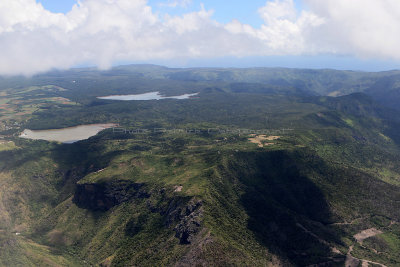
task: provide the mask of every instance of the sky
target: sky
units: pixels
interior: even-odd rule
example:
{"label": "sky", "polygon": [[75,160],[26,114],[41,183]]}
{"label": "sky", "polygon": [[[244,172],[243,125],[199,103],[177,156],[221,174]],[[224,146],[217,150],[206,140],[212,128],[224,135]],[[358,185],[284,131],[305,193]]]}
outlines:
{"label": "sky", "polygon": [[158,64],[173,67],[274,67],[347,69],[369,71],[381,71],[400,68],[400,0],[254,0],[248,1],[236,0],[43,0],[0,0],[0,75],[31,75],[55,69],[66,69],[79,66],[96,66],[100,69],[107,69],[115,65],[141,63]]}
{"label": "sky", "polygon": [[[160,14],[167,13],[171,15],[181,15],[186,13],[198,11],[203,3],[205,8],[214,10],[213,17],[219,22],[224,23],[228,23],[234,19],[238,20],[251,25],[254,27],[258,27],[262,25],[263,21],[257,12],[260,7],[265,5],[266,0],[253,0],[249,1],[237,0],[209,0],[197,1],[193,0],[181,1],[169,1],[151,0],[147,3],[152,7],[155,12],[159,12]],[[68,13],[77,2],[76,0],[38,0],[37,2],[41,3],[43,7],[53,12]],[[302,2],[299,0],[293,2],[299,10],[302,6]]]}

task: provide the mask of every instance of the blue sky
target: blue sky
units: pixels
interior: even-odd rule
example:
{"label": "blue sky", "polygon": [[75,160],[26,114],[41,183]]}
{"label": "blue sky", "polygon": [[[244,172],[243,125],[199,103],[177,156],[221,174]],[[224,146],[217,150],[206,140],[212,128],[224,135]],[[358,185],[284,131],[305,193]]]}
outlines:
{"label": "blue sky", "polygon": [[[189,12],[198,11],[203,3],[206,10],[211,10],[210,9],[214,10],[213,18],[219,22],[223,23],[227,23],[235,19],[253,26],[254,27],[259,27],[263,22],[257,11],[261,7],[266,4],[266,0],[252,0],[248,1],[240,0],[193,0],[188,6],[182,7],[169,7],[161,4],[166,2],[158,0],[149,0],[148,3],[152,7],[155,12],[160,12],[160,14],[167,13],[171,15],[180,15]],[[77,1],[75,0],[38,0],[45,8],[53,12],[67,13]],[[301,0],[294,0],[295,3],[298,10],[301,10],[303,6]]]}
{"label": "blue sky", "polygon": [[[180,15],[184,13],[195,11],[199,10],[202,2],[207,10],[211,9],[214,10],[214,14],[213,18],[222,23],[230,22],[233,19],[237,19],[241,21],[252,25],[256,27],[260,26],[263,20],[259,17],[257,12],[258,8],[264,5],[266,1],[264,0],[253,0],[249,1],[237,0],[230,0],[228,6],[226,0],[205,0],[201,1],[195,0],[189,5],[185,7],[170,7],[163,5],[161,1],[157,0],[149,0],[148,3],[152,7],[155,12],[160,12],[160,14],[167,13],[171,15]],[[45,8],[53,12],[67,13],[77,1],[75,0],[38,0]]]}
{"label": "blue sky", "polygon": [[[165,13],[180,14],[184,13],[188,11],[194,11],[199,9],[202,3],[204,5],[205,9],[209,10],[210,9],[214,10],[214,14],[213,18],[219,22],[223,23],[227,23],[235,19],[236,19],[244,23],[250,24],[254,27],[259,27],[263,22],[258,13],[258,9],[263,6],[264,6],[267,1],[265,0],[252,0],[248,1],[242,0],[228,0],[230,1],[222,0],[193,0],[189,7],[177,8],[173,8],[163,7],[165,8],[160,7],[160,0],[150,0],[149,3],[154,9]],[[297,8],[300,11],[303,6],[301,0],[294,0]]]}
{"label": "blue sky", "polygon": [[39,0],[38,2],[42,3],[43,6],[48,10],[55,12],[65,13],[71,10],[72,6],[78,1],[72,0]]}
{"label": "blue sky", "polygon": [[[261,25],[262,21],[257,12],[258,8],[264,5],[266,1],[264,0],[253,0],[249,1],[237,0],[230,0],[228,6],[226,0],[212,0],[194,1],[188,6],[171,8],[173,7],[163,6],[159,0],[149,0],[148,2],[152,7],[154,11],[158,11],[162,13],[167,13],[173,15],[178,15],[189,12],[199,10],[202,2],[206,9],[212,9],[215,11],[214,18],[221,23],[225,23],[230,21],[233,19],[238,19],[247,23],[257,26]],[[67,13],[77,1],[75,0],[38,0],[45,8],[53,12]]]}
{"label": "blue sky", "polygon": [[149,4],[153,6],[154,10],[157,10],[163,13],[176,14],[180,14],[200,9],[201,3],[203,3],[206,10],[212,9],[214,12],[213,18],[219,22],[223,23],[227,23],[235,19],[236,19],[244,23],[250,24],[255,27],[259,27],[262,23],[262,19],[258,16],[257,9],[264,5],[266,1],[264,0],[253,0],[249,1],[237,0],[230,0],[228,5],[227,1],[219,0],[192,1],[192,3],[187,7],[176,8],[164,7],[160,6],[160,2],[157,0],[150,0]]}
{"label": "blue sky", "polygon": [[[144,63],[157,64],[173,67],[266,67],[323,68],[374,71],[400,69],[400,0],[394,0],[253,0],[249,1],[239,0],[144,0],[81,0],[81,5],[72,13],[68,13],[77,0],[21,0],[15,1],[3,1],[0,7],[0,44],[1,48],[0,74],[24,74],[28,75],[53,69],[64,69],[77,66],[96,66],[103,70],[118,64]],[[200,11],[202,4],[206,11],[214,10],[212,15]],[[50,13],[43,10],[38,4],[42,4]]]}

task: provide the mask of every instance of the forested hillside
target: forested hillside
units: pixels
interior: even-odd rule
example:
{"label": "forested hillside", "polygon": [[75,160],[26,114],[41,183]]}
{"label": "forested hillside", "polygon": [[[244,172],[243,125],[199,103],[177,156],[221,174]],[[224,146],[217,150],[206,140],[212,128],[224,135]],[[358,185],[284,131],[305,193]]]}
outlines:
{"label": "forested hillside", "polygon": [[[374,73],[326,70],[269,69],[172,69],[149,65],[120,66],[109,71],[78,69],[62,72],[56,71],[28,78],[18,77],[2,77],[0,83],[0,266],[344,266],[357,266],[363,263],[372,266],[400,266],[400,114],[396,105],[398,71]],[[114,123],[118,126],[103,131],[91,138],[70,144],[40,140],[29,140],[18,137],[24,129],[39,130],[54,129],[94,123]],[[100,100],[96,97],[111,95],[136,94],[157,91],[168,96],[199,93],[188,99],[175,99],[131,101]]]}

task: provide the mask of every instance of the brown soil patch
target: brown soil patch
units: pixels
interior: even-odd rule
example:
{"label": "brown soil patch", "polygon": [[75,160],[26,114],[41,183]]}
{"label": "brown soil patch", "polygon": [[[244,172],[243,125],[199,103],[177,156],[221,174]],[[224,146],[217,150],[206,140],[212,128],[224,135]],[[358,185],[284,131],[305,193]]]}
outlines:
{"label": "brown soil patch", "polygon": [[271,141],[276,140],[280,138],[280,136],[275,136],[257,135],[249,135],[252,137],[248,139],[250,142],[258,145],[258,147],[261,147],[273,145],[275,143],[265,143],[265,141]]}
{"label": "brown soil patch", "polygon": [[181,192],[183,188],[183,186],[174,186],[174,192]]}
{"label": "brown soil patch", "polygon": [[355,235],[354,234],[354,238],[358,241],[357,242],[361,243],[366,239],[370,237],[377,236],[375,235],[382,234],[383,232],[375,228],[371,228],[366,230],[365,230]]}
{"label": "brown soil patch", "polygon": [[[355,258],[355,257],[350,254],[353,250],[354,246],[353,245],[349,247],[349,250],[346,256],[345,266],[348,267],[358,267],[361,261],[361,263],[362,267],[369,266],[369,264],[371,264],[378,265],[383,267],[387,267],[386,265],[364,259]],[[375,228],[372,228],[365,230],[355,235],[354,236],[358,243],[362,244],[363,241],[368,238],[380,234],[384,233],[383,232]]]}

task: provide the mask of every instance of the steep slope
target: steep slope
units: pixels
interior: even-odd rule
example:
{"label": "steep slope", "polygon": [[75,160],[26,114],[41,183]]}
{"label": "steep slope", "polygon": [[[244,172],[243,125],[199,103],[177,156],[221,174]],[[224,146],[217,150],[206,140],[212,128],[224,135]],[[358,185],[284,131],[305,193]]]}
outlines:
{"label": "steep slope", "polygon": [[[48,148],[48,164],[37,168],[38,173],[56,164],[63,180],[54,186],[61,194],[55,198],[50,198],[52,190],[31,185],[30,191],[41,192],[42,196],[22,195],[27,214],[35,214],[30,221],[24,216],[15,217],[15,222],[27,222],[26,228],[21,230],[22,238],[28,237],[53,248],[51,255],[68,251],[77,258],[96,264],[122,266],[139,264],[143,266],[160,265],[179,265],[186,266],[195,264],[214,265],[255,265],[261,266],[273,261],[288,265],[305,265],[326,262],[343,262],[353,234],[367,227],[378,226],[373,219],[378,216],[399,222],[399,195],[398,186],[389,184],[343,160],[332,162],[328,156],[321,158],[324,153],[299,147],[296,140],[306,139],[307,135],[300,133],[292,137],[288,136],[266,148],[259,148],[242,137],[233,136],[215,145],[214,137],[205,137],[195,140],[191,136],[181,137],[181,150],[176,150],[174,136],[154,136],[150,141],[137,137],[122,140],[106,133],[102,138],[71,145],[55,146]],[[23,174],[22,170],[38,159],[21,162],[18,173],[30,181],[35,179],[34,173]],[[344,227],[336,223],[353,221],[358,218],[363,218],[350,227]],[[90,151],[92,156],[87,155],[76,158],[77,151]],[[32,147],[36,142],[25,141],[17,145]],[[77,186],[70,186],[75,180],[80,180]],[[361,160],[366,155],[352,155]],[[316,130],[314,135],[323,133]],[[369,168],[379,167],[374,164]]]}
{"label": "steep slope", "polygon": [[397,75],[391,75],[387,77],[383,77],[377,80],[368,88],[367,88],[365,92],[373,97],[373,98],[387,106],[397,109],[400,109],[398,104],[400,99],[400,75],[396,74]]}
{"label": "steep slope", "polygon": [[[62,106],[54,103],[20,121],[22,127],[59,127],[108,120],[121,123],[118,131],[107,130],[90,139],[72,144],[65,144],[19,139],[8,130],[3,132],[5,140],[13,144],[0,152],[0,266],[85,266],[89,265],[112,266],[265,266],[269,264],[285,266],[306,266],[314,264],[342,266],[346,259],[357,263],[369,261],[391,266],[400,265],[398,253],[400,210],[399,128],[396,112],[380,105],[364,93],[338,97],[315,97],[273,92],[262,93],[266,87],[250,86],[254,92],[246,92],[246,85],[237,85],[235,93],[208,85],[197,98],[183,103],[175,100],[120,103],[99,102],[95,105],[89,99],[96,91],[81,92],[85,99],[78,105]],[[21,89],[28,97],[46,92],[42,86],[38,92]],[[135,129],[148,129],[146,133],[138,134]],[[363,233],[373,233],[360,239]],[[157,67],[159,74],[166,70]]]}

